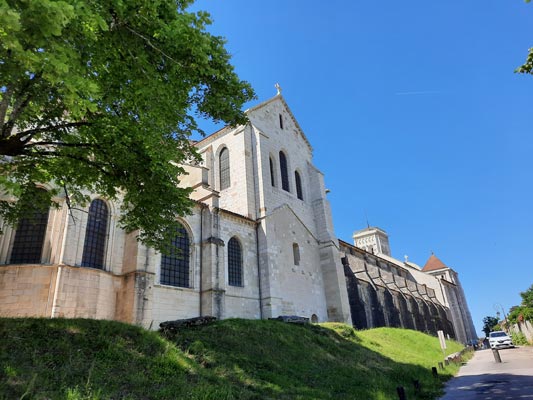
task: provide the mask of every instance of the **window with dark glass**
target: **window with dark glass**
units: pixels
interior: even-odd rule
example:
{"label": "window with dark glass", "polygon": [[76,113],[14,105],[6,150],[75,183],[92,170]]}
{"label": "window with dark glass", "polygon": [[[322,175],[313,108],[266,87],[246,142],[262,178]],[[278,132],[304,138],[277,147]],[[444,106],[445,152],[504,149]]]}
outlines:
{"label": "window with dark glass", "polygon": [[274,166],[272,158],[269,158],[270,171],[271,183],[272,187],[275,187],[275,173]]}
{"label": "window with dark glass", "polygon": [[279,114],[279,125],[281,129],[284,129],[283,124],[283,118],[282,114]]}
{"label": "window with dark glass", "polygon": [[230,187],[230,167],[229,152],[227,148],[224,148],[220,153],[219,158],[220,180],[220,191]]}
{"label": "window with dark glass", "polygon": [[14,264],[37,263],[41,263],[43,246],[48,222],[49,210],[42,211],[35,210],[29,217],[23,218],[19,221],[16,231],[10,259],[10,263]]}
{"label": "window with dark glass", "polygon": [[295,171],[295,179],[297,195],[298,199],[299,199],[303,200],[303,196],[301,179],[300,175],[298,171]]}
{"label": "window with dark glass", "polygon": [[234,286],[243,286],[243,279],[242,256],[242,251],[241,246],[239,242],[236,238],[231,238],[228,243],[228,281],[229,285]]}
{"label": "window with dark glass", "polygon": [[81,265],[84,267],[104,269],[104,263],[107,237],[108,221],[108,208],[105,202],[100,199],[96,199],[91,202],[89,209],[85,238]]}
{"label": "window with dark glass", "polygon": [[288,169],[287,164],[287,160],[285,154],[282,152],[279,153],[280,161],[280,168],[282,183],[282,189],[286,191],[290,191],[289,182]]}
{"label": "window with dark glass", "polygon": [[190,287],[190,271],[189,267],[190,251],[190,245],[188,233],[182,225],[177,231],[177,233],[171,244],[171,248],[169,254],[162,254],[161,259],[161,267],[160,282],[161,284],[179,287]]}
{"label": "window with dark glass", "polygon": [[297,243],[293,243],[293,251],[294,265],[299,265],[300,263],[300,254],[299,247]]}

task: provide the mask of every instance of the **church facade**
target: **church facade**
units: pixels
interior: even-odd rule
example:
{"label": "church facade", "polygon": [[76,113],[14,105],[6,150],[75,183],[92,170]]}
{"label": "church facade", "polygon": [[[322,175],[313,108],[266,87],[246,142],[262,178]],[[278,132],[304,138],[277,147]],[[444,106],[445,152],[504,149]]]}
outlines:
{"label": "church facade", "polygon": [[274,97],[246,111],[250,121],[244,126],[224,128],[196,143],[202,162],[185,166],[187,173],[180,184],[193,188],[194,207],[190,215],[180,220],[182,227],[173,244],[180,251],[166,256],[137,242],[135,233],[126,233],[118,226],[119,206],[95,194],[85,210],[69,210],[63,197],[54,200],[60,205],[30,222],[22,219],[16,228],[4,226],[0,242],[0,316],[77,317],[115,319],[156,329],[162,321],[208,315],[220,318],[268,318],[283,315],[308,316],[313,322],[334,321],[349,323],[359,328],[387,325],[417,329],[434,333],[440,329],[464,342],[476,339],[467,305],[456,273],[439,261],[426,269],[391,258],[386,232],[376,228],[361,232],[352,245],[336,239],[323,175],[313,164],[311,146],[280,93]]}

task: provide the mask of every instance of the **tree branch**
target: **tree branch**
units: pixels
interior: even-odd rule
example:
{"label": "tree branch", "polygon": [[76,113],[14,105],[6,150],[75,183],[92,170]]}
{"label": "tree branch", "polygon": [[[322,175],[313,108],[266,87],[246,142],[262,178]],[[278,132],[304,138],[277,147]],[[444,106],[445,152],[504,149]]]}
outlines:
{"label": "tree branch", "polygon": [[134,30],[127,25],[124,25],[127,30],[144,40],[151,48],[155,50],[161,54],[166,58],[170,60],[181,67],[185,67],[183,65],[173,58],[157,47],[150,41],[150,39],[139,33]]}
{"label": "tree branch", "polygon": [[33,142],[26,145],[25,146],[26,148],[30,147],[45,146],[71,147],[78,148],[99,148],[99,147],[95,142],[94,144],[90,143],[76,143],[54,142],[48,142],[44,141],[42,142]]}
{"label": "tree branch", "polygon": [[111,172],[110,172],[105,169],[105,165],[98,163],[92,161],[86,158],[69,154],[65,154],[52,151],[39,150],[37,151],[33,151],[30,153],[24,153],[21,155],[35,157],[35,156],[52,157],[58,157],[56,158],[62,157],[72,159],[78,161],[95,168],[102,173],[107,176],[112,177],[117,176]]}
{"label": "tree branch", "polygon": [[13,90],[11,85],[8,85],[6,90],[3,94],[2,96],[2,100],[0,104],[0,132],[2,132],[5,121],[5,118],[9,104],[10,101],[12,96]]}
{"label": "tree branch", "polygon": [[92,123],[84,121],[82,122],[65,123],[60,125],[50,125],[45,127],[32,129],[24,131],[18,132],[14,137],[19,139],[28,135],[31,137],[38,133],[54,131],[54,130],[74,128],[84,126],[90,126]]}
{"label": "tree branch", "polygon": [[35,82],[38,79],[42,76],[42,72],[38,72],[40,73],[35,74],[32,79],[27,80],[25,85],[21,89],[22,94],[20,99],[16,102],[14,106],[8,121],[3,125],[1,135],[4,139],[5,138],[9,137],[12,130],[15,125],[15,121],[20,113],[28,104],[31,98],[31,93],[29,93],[29,89]]}

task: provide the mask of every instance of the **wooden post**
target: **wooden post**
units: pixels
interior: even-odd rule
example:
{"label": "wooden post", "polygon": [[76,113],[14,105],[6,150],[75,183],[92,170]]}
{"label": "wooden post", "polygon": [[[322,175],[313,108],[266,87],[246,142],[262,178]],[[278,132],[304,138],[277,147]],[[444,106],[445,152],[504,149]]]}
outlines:
{"label": "wooden post", "polygon": [[402,386],[398,386],[397,388],[397,392],[399,397],[399,400],[407,400],[404,388]]}
{"label": "wooden post", "polygon": [[438,378],[438,372],[436,367],[432,367],[432,373],[434,378]]}

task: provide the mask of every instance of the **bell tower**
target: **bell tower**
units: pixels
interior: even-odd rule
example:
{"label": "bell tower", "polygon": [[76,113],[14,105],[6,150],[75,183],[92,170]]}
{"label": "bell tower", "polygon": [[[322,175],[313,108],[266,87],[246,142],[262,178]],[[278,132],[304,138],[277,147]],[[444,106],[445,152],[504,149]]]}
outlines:
{"label": "bell tower", "polygon": [[357,247],[374,254],[384,254],[391,257],[390,250],[389,241],[387,233],[381,229],[377,227],[369,227],[362,230],[355,231],[353,235],[354,245]]}

